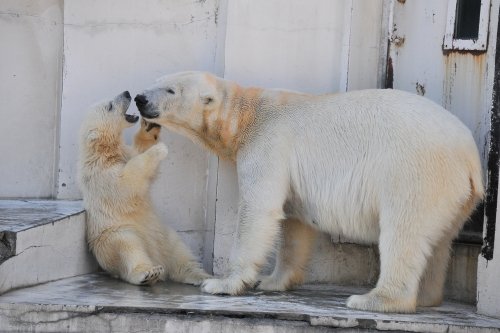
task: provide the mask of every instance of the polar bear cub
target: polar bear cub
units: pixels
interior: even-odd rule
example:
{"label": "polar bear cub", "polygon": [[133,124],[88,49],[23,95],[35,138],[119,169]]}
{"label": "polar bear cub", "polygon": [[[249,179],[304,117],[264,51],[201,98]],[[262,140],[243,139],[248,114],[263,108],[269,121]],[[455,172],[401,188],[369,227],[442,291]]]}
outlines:
{"label": "polar bear cub", "polygon": [[159,126],[142,121],[141,126],[134,139],[134,147],[125,146],[122,136],[123,130],[131,126],[139,120],[138,116],[125,114],[131,102],[130,92],[126,91],[113,99],[96,105],[91,109],[81,127],[80,136],[79,180],[87,215],[87,237],[90,248],[102,268],[108,272],[132,284],[150,284],[169,278],[175,281],[198,285],[209,276],[201,268],[174,230],[162,226],[152,207],[148,192],[160,161],[167,157],[167,147],[159,141]]}
{"label": "polar bear cub", "polygon": [[379,243],[381,270],[376,287],[367,294],[351,296],[346,303],[350,307],[364,310],[394,312],[414,312],[417,306],[431,306],[440,304],[451,242],[484,194],[479,153],[470,131],[457,118],[437,104],[423,97],[397,90],[366,90],[318,96],[281,90],[246,88],[208,73],[185,72],[164,77],[153,86],[134,98],[142,117],[185,135],[219,155],[236,162],[240,198],[237,243],[230,269],[226,278],[204,280],[202,291],[215,294],[239,294],[257,282],[258,273],[278,238],[282,238],[281,247],[273,274],[261,281],[258,288],[266,290],[285,290],[301,282],[316,229],[360,243]]}

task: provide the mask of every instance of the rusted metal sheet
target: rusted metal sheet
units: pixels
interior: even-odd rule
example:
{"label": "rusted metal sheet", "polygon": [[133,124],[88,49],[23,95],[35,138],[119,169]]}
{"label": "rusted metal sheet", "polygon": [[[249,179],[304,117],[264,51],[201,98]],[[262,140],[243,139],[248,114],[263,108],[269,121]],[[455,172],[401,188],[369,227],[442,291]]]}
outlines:
{"label": "rusted metal sheet", "polygon": [[[490,48],[485,51],[443,50],[443,44],[446,28],[449,24],[449,10],[447,1],[422,0],[408,2],[399,0],[392,3],[392,11],[391,34],[388,39],[389,47],[386,74],[386,86],[392,88],[406,90],[426,97],[440,104],[454,114],[466,124],[473,134],[482,156],[484,175],[488,174],[491,155],[489,148],[489,143],[491,115],[491,91],[494,63],[492,55],[495,50]],[[475,215],[475,221],[466,225],[463,239],[481,242],[481,233],[484,215],[480,212]],[[486,24],[483,17],[482,24]]]}
{"label": "rusted metal sheet", "polygon": [[448,4],[446,20],[445,33],[443,44],[443,50],[460,50],[458,51],[469,50],[481,51],[483,52],[487,50],[488,32],[490,8],[490,0],[484,0],[480,1],[480,9],[478,33],[477,38],[471,39],[459,39],[455,37],[455,24],[458,0],[449,0]]}

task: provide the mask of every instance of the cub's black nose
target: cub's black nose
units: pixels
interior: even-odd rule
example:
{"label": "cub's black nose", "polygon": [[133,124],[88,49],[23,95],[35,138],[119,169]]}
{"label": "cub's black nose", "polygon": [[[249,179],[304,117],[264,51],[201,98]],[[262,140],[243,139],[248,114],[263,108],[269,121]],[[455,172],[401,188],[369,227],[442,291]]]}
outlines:
{"label": "cub's black nose", "polygon": [[130,95],[129,91],[125,91],[122,93],[127,99],[131,99],[131,95]]}
{"label": "cub's black nose", "polygon": [[143,95],[137,95],[134,99],[134,100],[136,103],[138,109],[141,110],[142,107],[143,109],[145,105],[146,106],[148,102],[147,98]]}

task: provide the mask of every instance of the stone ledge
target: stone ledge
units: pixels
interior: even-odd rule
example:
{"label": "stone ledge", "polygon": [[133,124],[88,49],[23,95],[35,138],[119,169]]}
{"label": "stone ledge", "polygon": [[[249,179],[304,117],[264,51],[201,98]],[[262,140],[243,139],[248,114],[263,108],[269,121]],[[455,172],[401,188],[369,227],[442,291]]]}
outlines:
{"label": "stone ledge", "polygon": [[25,200],[0,200],[0,294],[11,289],[22,287],[96,271],[97,265],[88,250],[85,235],[85,213],[81,201]]}
{"label": "stone ledge", "polygon": [[6,260],[10,257],[16,254],[16,244],[17,234],[24,231],[58,221],[74,215],[81,214],[84,210],[81,201],[66,201],[44,200],[27,200],[19,199],[17,200],[0,200],[0,263]]}
{"label": "stone ledge", "polygon": [[67,217],[81,213],[84,211],[81,200],[74,201],[56,200],[38,200],[19,199],[15,200],[0,200],[0,227],[1,231],[19,232],[38,226],[58,221]]}
{"label": "stone ledge", "polygon": [[202,294],[197,287],[167,282],[150,287],[134,286],[109,277],[103,273],[94,273],[9,292],[0,297],[0,328],[10,331],[27,331],[35,329],[40,332],[61,330],[78,332],[88,330],[100,332],[118,332],[133,326],[135,330],[147,330],[153,332],[165,332],[174,327],[176,332],[194,331],[198,332],[221,331],[261,332],[265,331],[280,332],[330,331],[357,332],[399,331],[416,332],[500,332],[500,320],[476,314],[473,306],[450,302],[436,308],[419,308],[417,314],[383,314],[352,310],[345,307],[345,301],[350,294],[364,293],[367,289],[326,285],[306,285],[294,291],[286,292],[250,292],[246,295],[237,297]]}

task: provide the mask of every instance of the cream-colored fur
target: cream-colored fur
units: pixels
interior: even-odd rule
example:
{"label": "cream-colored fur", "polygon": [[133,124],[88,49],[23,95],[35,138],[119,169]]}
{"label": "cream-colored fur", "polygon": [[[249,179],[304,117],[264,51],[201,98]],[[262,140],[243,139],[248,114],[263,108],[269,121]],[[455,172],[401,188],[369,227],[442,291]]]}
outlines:
{"label": "cream-colored fur", "polygon": [[141,114],[148,119],[187,136],[221,156],[236,161],[240,194],[238,239],[229,274],[224,279],[207,279],[202,286],[203,291],[215,294],[241,294],[247,286],[255,285],[258,272],[282,231],[284,236],[274,273],[261,282],[260,289],[282,290],[302,282],[302,269],[307,261],[315,229],[362,243],[378,243],[381,257],[381,273],[376,287],[366,295],[350,296],[347,306],[357,309],[390,312],[414,312],[417,305],[438,305],[442,299],[442,292],[451,242],[483,195],[481,168],[478,151],[470,131],[454,116],[440,106],[420,96],[396,90],[367,90],[319,96],[276,90],[246,88],[206,73],[188,72],[165,77],[135,99]]}
{"label": "cream-colored fur", "polygon": [[133,284],[150,284],[169,278],[176,281],[198,285],[209,276],[199,266],[195,259],[174,231],[161,225],[152,207],[149,192],[150,185],[157,171],[158,164],[167,156],[167,147],[159,141],[160,127],[142,121],[141,126],[134,139],[134,147],[125,146],[122,137],[122,131],[138,120],[138,116],[126,116],[125,113],[130,103],[130,95],[125,91],[111,101],[101,103],[93,107],[81,127],[80,139],[79,179],[87,215],[87,236],[90,248],[102,268],[113,275]]}

